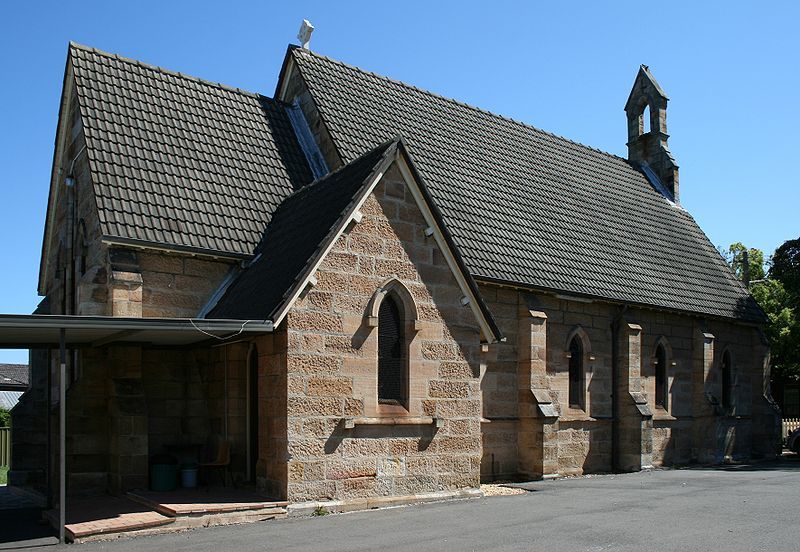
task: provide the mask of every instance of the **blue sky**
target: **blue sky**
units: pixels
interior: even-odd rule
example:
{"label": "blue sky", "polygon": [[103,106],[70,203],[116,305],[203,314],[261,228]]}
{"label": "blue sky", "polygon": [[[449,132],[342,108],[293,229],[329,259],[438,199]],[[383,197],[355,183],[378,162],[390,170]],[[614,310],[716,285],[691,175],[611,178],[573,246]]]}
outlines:
{"label": "blue sky", "polygon": [[[177,1],[93,2],[77,1],[3,2],[0,8],[0,66],[4,72],[0,89],[0,162],[4,174],[0,207],[0,313],[29,313],[37,304],[36,284],[60,93],[68,40],[72,40],[160,66],[272,96],[287,43],[293,43],[301,20],[308,17],[316,27],[310,48],[326,55],[498,113],[615,154],[625,156],[626,127],[623,107],[639,65],[646,63],[670,97],[668,116],[671,149],[680,167],[682,204],[694,215],[715,246],[740,241],[770,253],[785,240],[800,236],[797,220],[800,180],[796,167],[800,112],[797,108],[800,2],[553,2],[341,1],[228,2]],[[0,351],[0,362],[25,362],[25,352]]]}

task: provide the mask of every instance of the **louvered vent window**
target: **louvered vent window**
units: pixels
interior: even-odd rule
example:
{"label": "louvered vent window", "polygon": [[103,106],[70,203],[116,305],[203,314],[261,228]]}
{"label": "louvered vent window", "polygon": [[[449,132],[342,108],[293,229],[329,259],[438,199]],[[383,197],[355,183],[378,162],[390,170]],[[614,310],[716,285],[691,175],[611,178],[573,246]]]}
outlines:
{"label": "louvered vent window", "polygon": [[389,295],[384,298],[379,309],[378,332],[378,404],[405,405],[407,396],[407,389],[405,359],[405,343],[403,327],[403,318],[400,306],[394,297]]}
{"label": "louvered vent window", "polygon": [[583,383],[584,379],[583,354],[583,347],[579,338],[576,336],[570,341],[569,351],[570,355],[569,362],[569,401],[570,407],[577,408],[583,408],[584,404],[584,396]]}
{"label": "louvered vent window", "polygon": [[666,353],[663,346],[659,345],[656,350],[655,367],[655,405],[665,408],[667,407],[667,391],[668,387],[667,382],[667,366]]}

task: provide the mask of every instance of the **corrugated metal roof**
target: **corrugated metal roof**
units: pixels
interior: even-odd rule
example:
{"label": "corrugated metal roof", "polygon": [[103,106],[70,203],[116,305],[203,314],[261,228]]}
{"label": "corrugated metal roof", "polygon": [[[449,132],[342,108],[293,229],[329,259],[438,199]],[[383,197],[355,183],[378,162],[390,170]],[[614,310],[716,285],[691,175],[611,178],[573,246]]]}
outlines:
{"label": "corrugated metal roof", "polygon": [[0,391],[0,407],[6,410],[10,410],[16,405],[23,393],[22,391]]}

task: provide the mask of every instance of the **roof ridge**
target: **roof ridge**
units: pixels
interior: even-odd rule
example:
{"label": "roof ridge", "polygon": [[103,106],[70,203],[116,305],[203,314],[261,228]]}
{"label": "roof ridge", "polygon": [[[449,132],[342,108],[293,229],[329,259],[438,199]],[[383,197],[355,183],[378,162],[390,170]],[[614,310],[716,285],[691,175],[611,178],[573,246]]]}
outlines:
{"label": "roof ridge", "polygon": [[379,74],[307,49],[296,47],[290,51],[314,56],[357,71],[404,87],[462,107],[509,122],[527,129],[535,131],[572,144],[582,148],[602,154],[627,163],[627,159],[620,156],[542,129],[522,121],[481,108],[435,92],[430,91],[388,76]]}
{"label": "roof ridge", "polygon": [[[284,198],[281,204],[283,204],[306,192],[311,189],[315,189],[318,185],[366,158],[369,155],[381,149],[386,148],[388,150],[392,144],[400,142],[400,137],[397,136],[382,143],[375,147],[368,150],[355,159],[342,165],[335,170],[324,175],[323,176],[300,188]],[[381,155],[381,159],[375,163],[375,167],[384,159],[387,152],[385,152]]]}
{"label": "roof ridge", "polygon": [[152,70],[167,75],[182,78],[197,83],[259,99],[266,99],[278,103],[282,103],[275,99],[256,92],[254,92],[237,87],[230,86],[219,82],[207,80],[184,73],[171,70],[166,68],[123,56],[86,45],[81,44],[73,41],[69,41],[69,49],[74,48],[86,52],[127,63],[143,68]]}

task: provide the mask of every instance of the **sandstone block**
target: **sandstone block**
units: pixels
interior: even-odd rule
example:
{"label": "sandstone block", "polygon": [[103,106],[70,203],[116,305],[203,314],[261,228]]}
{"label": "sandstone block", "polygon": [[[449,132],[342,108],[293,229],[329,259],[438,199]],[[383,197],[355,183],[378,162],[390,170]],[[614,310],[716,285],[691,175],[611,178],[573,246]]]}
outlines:
{"label": "sandstone block", "polygon": [[287,412],[289,416],[301,416],[305,415],[328,416],[342,416],[342,402],[339,398],[331,397],[289,397],[287,401]]}
{"label": "sandstone block", "polygon": [[341,318],[333,314],[323,312],[303,311],[292,310],[287,317],[287,326],[292,329],[297,330],[328,332],[342,332],[342,323]]}
{"label": "sandstone block", "polygon": [[314,376],[309,378],[306,387],[308,395],[315,396],[348,396],[352,395],[353,385],[351,378],[328,376]]}
{"label": "sandstone block", "polygon": [[362,477],[373,477],[377,476],[376,459],[359,459],[355,460],[349,459],[342,460],[329,460],[326,462],[325,475],[326,479],[335,480],[348,479]]}
{"label": "sandstone block", "polygon": [[287,358],[288,372],[291,373],[319,374],[326,373],[334,373],[340,371],[342,364],[342,358],[329,355],[291,354]]}
{"label": "sandstone block", "polygon": [[429,397],[446,398],[465,398],[470,396],[470,387],[468,382],[447,381],[435,380],[429,382]]}

